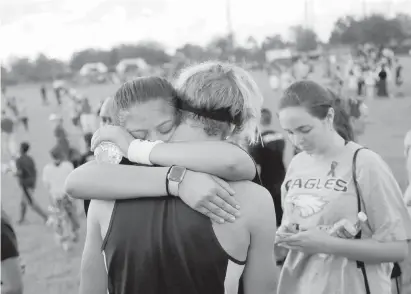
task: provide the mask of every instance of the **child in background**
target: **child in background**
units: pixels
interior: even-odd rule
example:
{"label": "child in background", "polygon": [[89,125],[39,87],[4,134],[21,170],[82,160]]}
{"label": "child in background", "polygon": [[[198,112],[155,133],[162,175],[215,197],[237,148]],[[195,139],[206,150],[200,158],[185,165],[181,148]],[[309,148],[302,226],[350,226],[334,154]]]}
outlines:
{"label": "child in background", "polygon": [[74,168],[71,162],[65,160],[64,156],[59,148],[55,146],[50,153],[54,161],[45,166],[43,172],[43,182],[50,195],[50,202],[51,204],[49,208],[51,215],[49,223],[52,225],[55,230],[56,238],[63,248],[66,251],[70,249],[73,243],[77,241],[78,237],[79,222],[78,221],[74,202],[65,192],[64,188],[66,179]]}

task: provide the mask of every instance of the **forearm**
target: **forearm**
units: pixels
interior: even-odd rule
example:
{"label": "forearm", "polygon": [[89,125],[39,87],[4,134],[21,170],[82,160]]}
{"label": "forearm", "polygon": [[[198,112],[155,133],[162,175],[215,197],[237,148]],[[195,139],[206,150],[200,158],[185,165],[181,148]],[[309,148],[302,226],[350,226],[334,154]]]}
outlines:
{"label": "forearm", "polygon": [[107,294],[107,275],[104,269],[104,264],[102,260],[102,256],[95,256],[96,260],[95,261],[91,260],[82,261],[80,278],[80,282],[79,293],[82,294]]}
{"label": "forearm", "polygon": [[156,145],[150,153],[150,161],[154,164],[165,166],[179,165],[194,171],[208,173],[222,178],[226,180],[252,180],[255,175],[255,166],[253,161],[247,153],[239,147],[226,142],[214,141],[203,141],[201,142],[187,142],[165,143]]}
{"label": "forearm", "polygon": [[73,198],[82,199],[114,200],[117,199],[130,199],[142,197],[151,197],[166,196],[166,175],[168,171],[169,167],[147,167],[137,166],[117,165],[91,162],[80,167],[73,171],[66,180],[66,193]]}
{"label": "forearm", "polygon": [[376,263],[398,262],[403,260],[407,255],[408,248],[406,241],[379,242],[371,239],[344,239],[335,237],[333,240],[328,246],[325,253],[342,256],[352,260],[356,260],[371,264]]}

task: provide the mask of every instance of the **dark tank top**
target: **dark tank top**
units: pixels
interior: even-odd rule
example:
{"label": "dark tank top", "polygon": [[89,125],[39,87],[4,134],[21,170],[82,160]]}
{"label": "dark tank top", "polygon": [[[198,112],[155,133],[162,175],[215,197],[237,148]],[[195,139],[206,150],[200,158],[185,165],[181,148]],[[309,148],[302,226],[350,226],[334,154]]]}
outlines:
{"label": "dark tank top", "polygon": [[[196,294],[225,294],[224,286],[229,260],[240,265],[244,265],[246,261],[239,261],[229,255],[221,246],[215,234],[210,219],[193,210],[176,197],[164,197],[132,199],[128,200],[117,200],[114,207],[108,229],[102,245],[102,249],[108,275],[108,294],[181,294],[185,293]],[[243,293],[242,278],[239,282],[239,293]],[[131,165],[131,162],[124,158],[120,164]],[[253,182],[260,184],[260,180],[257,174]]]}
{"label": "dark tank top", "polygon": [[[107,233],[102,245],[102,249],[108,275],[108,294],[178,294],[182,293],[199,294],[225,294],[224,284],[229,261],[242,265],[246,264],[229,256],[221,246],[214,232],[211,221],[206,217],[190,208],[178,198],[166,196],[167,197],[143,198],[127,200],[116,200]],[[133,163],[124,158],[121,163],[128,165]]]}
{"label": "dark tank top", "polygon": [[245,264],[229,256],[220,245],[208,218],[190,208],[178,198],[165,197],[157,198],[141,198],[137,200],[126,200],[116,201],[107,234],[102,246],[108,274],[108,290],[110,294],[174,294],[187,293],[196,294],[225,293],[224,284],[227,273],[227,267],[230,260],[238,264]]}

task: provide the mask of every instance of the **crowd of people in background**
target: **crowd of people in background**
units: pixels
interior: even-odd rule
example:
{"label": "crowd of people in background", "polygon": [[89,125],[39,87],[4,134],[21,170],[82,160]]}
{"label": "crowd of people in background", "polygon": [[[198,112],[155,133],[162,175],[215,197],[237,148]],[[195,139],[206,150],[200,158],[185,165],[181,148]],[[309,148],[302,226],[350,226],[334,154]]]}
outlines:
{"label": "crowd of people in background", "polygon": [[[337,205],[333,206],[333,210],[321,216],[326,219],[333,219],[332,213],[340,213],[342,218],[355,223],[352,212],[359,213],[365,210],[369,221],[374,222],[376,227],[385,225],[378,219],[382,216],[390,221],[383,231],[377,232],[382,241],[390,243],[399,255],[393,256],[384,248],[372,247],[367,254],[360,248],[347,253],[342,247],[351,246],[345,239],[360,239],[359,231],[349,234],[345,225],[341,244],[333,248],[331,261],[324,262],[325,247],[330,241],[327,236],[312,234],[311,238],[323,238],[324,242],[316,247],[310,243],[310,252],[301,250],[289,234],[304,234],[303,230],[290,226],[297,221],[304,227],[313,213],[309,211],[296,213],[294,207],[299,205],[298,193],[310,194],[321,181],[327,182],[329,176],[334,177],[336,166],[322,166],[322,161],[311,154],[320,155],[334,162],[336,153],[341,152],[340,168],[348,176],[352,171],[352,158],[361,147],[358,143],[359,137],[365,132],[369,113],[367,103],[377,97],[401,96],[401,86],[403,82],[402,67],[390,50],[366,45],[344,59],[343,63],[331,58],[320,74],[316,72],[315,62],[302,58],[291,66],[280,66],[269,69],[269,82],[275,93],[282,93],[279,108],[279,120],[295,147],[295,157],[287,168],[284,157],[287,140],[283,132],[271,128],[273,114],[267,109],[258,107],[259,114],[246,119],[259,118],[259,126],[253,130],[253,134],[258,134],[254,144],[249,144],[249,138],[232,136],[232,142],[240,142],[253,158],[257,169],[254,180],[264,186],[270,194],[274,203],[276,218],[273,222],[278,228],[276,252],[277,266],[283,266],[278,293],[304,293],[298,290],[316,284],[320,293],[326,293],[327,281],[320,281],[304,267],[305,262],[315,264],[325,277],[336,263],[348,277],[355,267],[364,267],[364,262],[375,263],[383,270],[383,263],[394,263],[394,267],[389,267],[391,279],[399,292],[398,280],[401,275],[402,246],[398,242],[410,240],[411,186],[406,190],[404,198],[408,211],[406,215],[399,187],[383,160],[376,154],[368,150],[361,151],[358,159],[359,169],[367,169],[367,176],[383,181],[380,187],[368,187],[363,175],[359,175],[365,209],[355,201],[344,200],[343,193],[350,188],[350,193],[359,197],[357,189],[340,179],[330,185]],[[54,145],[50,150],[50,161],[42,171],[42,182],[49,194],[50,204],[47,210],[40,207],[33,196],[36,185],[38,172],[35,160],[29,153],[30,145],[26,138],[17,140],[17,129],[21,128],[25,134],[31,131],[25,101],[6,94],[6,89],[2,89],[2,171],[15,175],[22,193],[19,224],[24,224],[27,208],[33,209],[54,232],[57,243],[67,252],[79,238],[79,210],[76,200],[66,193],[65,181],[74,170],[94,158],[92,139],[98,128],[116,124],[113,113],[114,97],[107,97],[94,107],[87,97],[58,80],[53,85],[52,92],[62,111],[49,114],[49,122],[53,124]],[[18,250],[14,233],[9,221],[2,213],[2,264],[14,271]],[[375,290],[386,287],[385,278],[379,268],[368,277],[376,284],[364,286]],[[204,110],[196,112],[195,102],[180,103],[181,110],[194,113],[194,117],[216,118],[216,114],[207,114]],[[358,293],[361,282],[357,278],[344,280],[337,286],[350,293]],[[404,145],[409,178],[411,183],[411,131],[405,137]],[[46,107],[52,103],[48,88],[43,84],[40,88],[41,103]],[[240,123],[234,115],[229,122],[242,134],[243,126],[248,126],[245,117]],[[81,144],[72,140],[67,125],[81,133]],[[87,193],[91,196],[95,183],[93,178],[78,177],[88,182],[80,187],[90,187]],[[325,75],[330,77],[323,85],[301,81],[321,76],[322,82]],[[103,194],[94,198],[107,200],[136,197],[107,195]],[[315,212],[321,213],[322,203],[320,198],[312,199]],[[298,182],[298,178],[314,177],[316,182],[303,185]],[[236,266],[243,266],[248,262],[240,260],[251,258],[240,254],[243,258],[228,258],[237,261]],[[359,262],[354,265],[348,265],[339,259],[340,255]],[[368,238],[375,233],[363,224],[363,237]],[[17,285],[19,280],[6,274],[5,278],[10,284]],[[121,282],[112,276],[111,287],[121,287]],[[315,219],[307,226],[323,226],[322,220]],[[396,213],[400,220],[395,228],[392,213]],[[223,139],[236,133],[228,127]],[[336,112],[339,108],[347,115],[343,118]],[[322,103],[326,108],[316,109],[316,103]],[[244,286],[248,289],[256,286],[250,282]],[[387,230],[391,230],[392,238],[387,240]],[[309,256],[318,252],[318,261]],[[90,204],[87,199],[84,205],[86,212]],[[350,125],[342,128],[344,118]],[[7,245],[3,247],[3,229]],[[305,276],[307,280],[299,279],[298,273]],[[220,65],[215,71],[223,70],[225,65]],[[197,171],[213,174],[206,169]],[[124,190],[139,194],[131,188]],[[393,195],[385,195],[387,188]],[[377,200],[367,199],[372,194]],[[191,90],[187,84],[180,87]],[[245,115],[241,109],[235,113]],[[248,100],[250,109],[255,106]],[[141,91],[132,95],[144,95]],[[133,290],[139,287],[127,285]],[[243,287],[238,280],[235,285]],[[112,260],[112,267],[118,266]],[[234,177],[225,180],[238,180]]]}
{"label": "crowd of people in background", "polygon": [[[66,87],[63,82],[53,84],[52,95],[48,95],[50,91],[44,84],[40,88],[40,95],[43,106],[47,107],[53,104],[50,100],[51,96],[55,97],[55,103],[60,107],[60,111],[54,111],[47,117],[51,125],[54,139],[53,147],[49,150],[50,162],[39,172],[34,159],[29,153],[31,145],[28,141],[29,123],[25,101],[8,95],[6,89],[2,88],[2,119],[1,123],[2,137],[2,172],[13,174],[16,178],[22,192],[20,203],[20,216],[17,224],[23,225],[26,221],[26,210],[30,208],[39,215],[45,224],[53,229],[57,243],[61,245],[64,250],[69,250],[78,239],[78,231],[80,224],[78,217],[81,208],[64,193],[64,184],[67,177],[73,169],[95,158],[90,150],[91,137],[100,125],[99,115],[101,112],[104,100],[93,108],[88,99],[72,88]],[[43,208],[39,205],[34,196],[38,178],[42,179],[43,184],[49,194],[49,208]],[[77,137],[71,135],[73,128],[81,133],[80,142]],[[107,122],[107,113],[102,119],[101,125]],[[24,132],[23,136],[19,133],[20,128]],[[65,113],[70,109],[69,118]]]}
{"label": "crowd of people in background", "polygon": [[389,48],[380,47],[380,48],[366,44],[350,52],[337,57],[336,55],[310,57],[305,55],[294,57],[291,61],[287,62],[273,61],[267,68],[270,84],[273,90],[285,90],[292,82],[304,79],[310,79],[318,81],[327,86],[334,89],[338,94],[344,97],[354,98],[368,101],[377,97],[401,97],[402,93],[403,75],[402,66],[399,60]]}

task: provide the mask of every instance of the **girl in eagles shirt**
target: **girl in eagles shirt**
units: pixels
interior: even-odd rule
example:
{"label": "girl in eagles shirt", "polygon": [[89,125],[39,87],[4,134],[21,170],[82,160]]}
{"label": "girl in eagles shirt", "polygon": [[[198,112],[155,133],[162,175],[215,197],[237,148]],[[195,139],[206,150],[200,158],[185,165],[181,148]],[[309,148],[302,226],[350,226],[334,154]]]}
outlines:
{"label": "girl in eagles shirt", "polygon": [[[353,132],[346,113],[339,105],[335,106],[330,92],[314,82],[308,81],[300,81],[291,85],[284,93],[279,104],[279,119],[282,126],[294,144],[303,151],[292,159],[282,187],[282,200],[284,211],[283,224],[277,233],[277,245],[289,249],[279,280],[278,293],[296,294],[301,293],[325,294],[332,293],[348,294],[355,293],[391,293],[391,284],[390,277],[394,262],[404,260],[407,255],[407,240],[411,239],[411,221],[404,204],[399,187],[390,169],[380,156],[371,150],[365,149],[359,151],[355,171],[359,189],[361,210],[369,218],[359,224],[362,234],[361,239],[355,239],[352,234],[337,237],[320,228],[330,228],[338,222],[345,219],[352,223],[357,223],[358,208],[357,195],[352,176],[354,152],[362,146],[352,142]],[[365,276],[360,265],[357,261],[365,263]]]}

